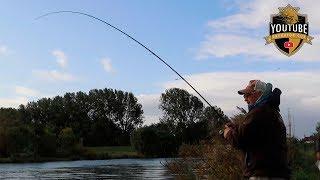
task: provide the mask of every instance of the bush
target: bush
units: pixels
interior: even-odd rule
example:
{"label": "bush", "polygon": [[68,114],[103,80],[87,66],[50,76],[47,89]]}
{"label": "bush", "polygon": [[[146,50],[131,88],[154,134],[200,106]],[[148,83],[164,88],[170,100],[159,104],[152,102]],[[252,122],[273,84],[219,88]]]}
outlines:
{"label": "bush", "polygon": [[6,134],[7,150],[11,156],[12,155],[19,153],[28,153],[32,151],[32,143],[33,136],[31,130],[27,127],[21,126],[23,127],[11,127],[7,130]]}
{"label": "bush", "polygon": [[[200,144],[184,144],[180,146],[179,153],[179,158],[166,163],[165,165],[170,172],[176,175],[180,178],[185,179],[219,179],[223,180],[236,179],[243,179],[243,157],[242,153],[234,148],[224,140],[218,132],[220,126],[214,126],[210,133],[210,139],[200,141]],[[233,121],[237,123],[241,122],[244,116],[240,115],[233,116]],[[204,129],[204,125],[199,124],[197,129]]]}
{"label": "bush", "polygon": [[174,174],[183,179],[187,178],[198,179],[241,179],[243,175],[243,171],[242,164],[243,166],[243,161],[241,153],[225,143],[223,140],[218,140],[222,137],[216,137],[210,142],[203,142],[199,145],[182,145],[179,150],[179,158],[165,164],[169,171]]}
{"label": "bush", "polygon": [[1,127],[0,128],[0,157],[7,157],[7,137],[5,131],[5,129]]}
{"label": "bush", "polygon": [[209,133],[208,122],[204,120],[197,122],[189,125],[189,126],[184,129],[183,128],[182,143],[193,144],[199,144],[200,141],[207,138],[209,135]]}
{"label": "bush", "polygon": [[177,152],[178,145],[175,138],[169,131],[159,128],[154,125],[145,127],[139,129],[134,132],[131,138],[131,142],[137,152],[149,157],[165,157],[175,155]]}
{"label": "bush", "polygon": [[39,138],[39,143],[38,152],[40,156],[49,157],[54,157],[56,154],[56,138],[55,134],[49,130],[51,129],[45,128],[42,133],[40,137]]}
{"label": "bush", "polygon": [[82,154],[81,152],[81,156],[85,158],[86,159],[97,159],[97,154],[94,150],[88,149],[83,149]]}
{"label": "bush", "polygon": [[62,129],[59,134],[58,138],[59,146],[59,151],[61,154],[66,156],[72,154],[72,152],[74,149],[77,143],[76,138],[73,132],[72,128],[67,127],[67,128]]}

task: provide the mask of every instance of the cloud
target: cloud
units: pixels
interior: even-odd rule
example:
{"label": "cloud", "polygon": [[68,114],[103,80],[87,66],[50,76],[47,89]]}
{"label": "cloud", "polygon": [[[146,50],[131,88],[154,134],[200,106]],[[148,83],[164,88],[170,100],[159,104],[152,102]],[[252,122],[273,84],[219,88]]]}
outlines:
{"label": "cloud", "polygon": [[40,96],[40,92],[39,92],[36,90],[29,88],[21,86],[16,86],[15,89],[16,94],[21,95],[23,95],[29,97],[36,97]]}
{"label": "cloud", "polygon": [[28,100],[26,97],[17,97],[15,98],[0,98],[0,107],[7,108],[11,107],[16,108],[20,107],[18,106],[22,104],[27,104]]}
{"label": "cloud", "polygon": [[62,72],[60,72],[56,70],[49,70],[51,71],[45,70],[33,70],[32,73],[39,78],[46,80],[53,81],[63,81],[68,82],[78,80],[74,76],[68,73]]}
{"label": "cloud", "polygon": [[0,55],[8,53],[8,48],[6,46],[2,45],[0,45]]}
{"label": "cloud", "polygon": [[221,58],[228,56],[245,55],[249,55],[261,57],[271,57],[282,58],[282,55],[274,51],[274,47],[269,46],[265,46],[262,38],[259,40],[256,38],[249,37],[230,34],[219,34],[213,35],[208,37],[202,44],[198,56],[199,59],[206,58],[213,56]]}
{"label": "cloud", "polygon": [[[317,8],[320,4],[320,2],[310,1],[312,0],[300,1],[282,1],[272,0],[268,1],[258,0],[252,1],[243,1],[239,7],[237,12],[228,16],[212,20],[207,23],[211,31],[205,35],[205,39],[200,43],[200,47],[196,56],[197,59],[204,59],[212,57],[216,57],[221,58],[231,56],[237,56],[242,55],[269,60],[286,60],[288,61],[293,59],[299,61],[319,61],[320,53],[318,50],[320,47],[320,15]],[[289,2],[293,6],[300,7],[300,14],[307,14],[310,26],[310,35],[314,37],[313,45],[306,44],[293,56],[289,58],[280,53],[272,44],[265,45],[264,37],[268,35],[268,26],[271,14],[275,14],[278,13],[278,7],[286,6]]]}
{"label": "cloud", "polygon": [[65,68],[67,65],[68,59],[64,52],[60,50],[53,50],[52,53],[52,55],[56,57],[56,60],[60,67]]}
{"label": "cloud", "polygon": [[109,73],[114,73],[115,71],[112,66],[111,61],[109,58],[103,58],[102,60],[101,58],[101,63],[102,65],[104,70]]}
{"label": "cloud", "polygon": [[[302,47],[303,51],[298,51],[295,55],[290,58],[282,54],[277,50],[275,46],[271,44],[265,46],[265,40],[260,37],[249,36],[229,34],[218,34],[207,37],[205,41],[201,43],[201,47],[197,55],[197,59],[203,59],[213,57],[223,58],[229,56],[245,55],[253,57],[264,58],[271,61],[278,60],[285,60],[289,61],[293,60],[300,61],[320,61],[320,52],[317,50],[320,49],[320,39],[314,39],[312,45],[306,44]],[[320,35],[316,35],[316,37],[320,37]]]}
{"label": "cloud", "polygon": [[287,6],[285,5],[290,4],[295,7],[299,7],[300,9],[299,13],[308,15],[308,21],[309,21],[313,31],[320,31],[320,14],[318,13],[318,9],[320,2],[312,0],[297,1],[291,0],[282,0],[284,1],[272,0],[267,1],[261,0],[255,0],[247,1],[241,0],[243,1],[238,2],[238,7],[237,12],[231,15],[217,19],[209,21],[208,24],[212,29],[234,30],[237,31],[244,28],[247,29],[253,29],[264,28],[268,27],[269,21],[270,23],[270,18],[271,14],[276,14],[280,11],[277,8]]}
{"label": "cloud", "polygon": [[232,15],[209,21],[208,24],[212,29],[216,29],[231,30],[237,31],[244,28],[247,29],[255,29],[261,27],[267,27],[270,19],[270,15],[278,13],[278,7],[287,5],[289,1],[283,0],[285,1],[269,0],[271,1],[255,0],[253,1],[240,1],[242,2],[238,7],[238,13],[232,14]]}
{"label": "cloud", "polygon": [[[206,73],[196,74],[185,76],[188,80],[212,105],[216,105],[222,109],[228,116],[232,116],[238,113],[236,106],[246,108],[246,104],[243,100],[243,98],[236,93],[238,90],[245,87],[250,79],[260,79],[271,83],[282,90],[281,105],[281,112],[285,122],[287,122],[287,112],[289,107],[295,120],[296,134],[299,138],[305,134],[309,134],[314,131],[316,122],[320,120],[320,113],[318,109],[320,105],[320,97],[318,93],[320,90],[320,79],[316,77],[320,77],[320,72],[314,72],[298,71],[296,72],[228,72]],[[152,121],[158,122],[161,113],[158,109],[160,93],[157,94],[138,96],[139,101],[142,103],[146,117],[151,117],[148,123]],[[163,83],[163,90],[174,87],[182,88],[195,95],[197,94],[183,81],[179,80],[180,81],[171,81]]]}
{"label": "cloud", "polygon": [[159,106],[160,94],[142,94],[137,96],[138,102],[142,104],[144,112],[144,120],[145,120],[144,124],[147,125],[158,122],[160,117],[160,111],[158,107]]}

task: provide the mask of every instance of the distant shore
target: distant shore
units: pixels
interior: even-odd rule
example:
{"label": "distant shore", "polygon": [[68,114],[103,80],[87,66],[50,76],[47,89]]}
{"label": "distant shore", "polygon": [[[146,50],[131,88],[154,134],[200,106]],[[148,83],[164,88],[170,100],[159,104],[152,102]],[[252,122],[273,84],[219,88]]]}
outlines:
{"label": "distant shore", "polygon": [[11,157],[4,157],[0,158],[0,163],[28,163],[43,162],[64,161],[85,160],[99,160],[116,159],[137,158],[145,158],[144,156],[140,155],[130,146],[106,146],[104,147],[84,147],[85,151],[86,152],[82,154],[72,155],[64,157],[34,157],[26,156],[22,154],[17,154],[17,156]]}

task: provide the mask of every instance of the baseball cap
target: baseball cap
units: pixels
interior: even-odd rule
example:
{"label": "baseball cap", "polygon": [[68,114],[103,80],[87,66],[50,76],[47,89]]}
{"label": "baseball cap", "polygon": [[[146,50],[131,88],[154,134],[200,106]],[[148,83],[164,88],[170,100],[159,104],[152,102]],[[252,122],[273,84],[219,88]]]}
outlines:
{"label": "baseball cap", "polygon": [[259,80],[250,80],[248,86],[247,84],[246,88],[238,91],[238,94],[242,95],[245,94],[251,93],[255,91],[257,91],[264,92],[266,89],[266,83]]}

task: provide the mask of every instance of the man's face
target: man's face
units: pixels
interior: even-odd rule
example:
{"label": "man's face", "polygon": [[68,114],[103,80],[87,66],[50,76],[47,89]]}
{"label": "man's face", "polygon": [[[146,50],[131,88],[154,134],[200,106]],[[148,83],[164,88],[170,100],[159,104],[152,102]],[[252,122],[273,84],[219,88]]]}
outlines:
{"label": "man's face", "polygon": [[261,96],[261,92],[254,91],[250,93],[245,93],[243,96],[248,105],[254,104],[259,98]]}

